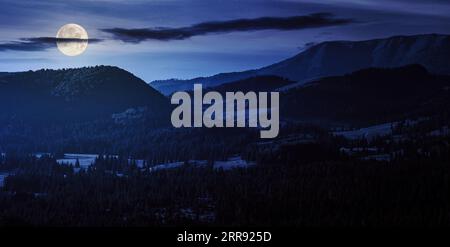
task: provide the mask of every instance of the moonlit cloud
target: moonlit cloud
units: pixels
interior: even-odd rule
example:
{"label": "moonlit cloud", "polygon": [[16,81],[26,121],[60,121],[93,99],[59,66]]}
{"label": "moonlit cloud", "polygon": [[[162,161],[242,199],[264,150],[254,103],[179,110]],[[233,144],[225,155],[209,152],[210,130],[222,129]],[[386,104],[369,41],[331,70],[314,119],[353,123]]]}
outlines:
{"label": "moonlit cloud", "polygon": [[350,19],[336,18],[330,13],[316,13],[308,15],[284,17],[263,17],[252,19],[238,19],[226,21],[219,21],[205,22],[186,27],[176,28],[155,28],[133,29],[120,28],[102,29],[102,31],[112,34],[114,38],[126,42],[137,43],[146,40],[161,40],[165,41],[172,40],[181,40],[196,36],[205,35],[213,33],[227,33],[241,31],[274,30],[293,30],[342,25],[348,24],[354,21]]}
{"label": "moonlit cloud", "polygon": [[35,38],[22,38],[18,41],[14,41],[2,43],[0,43],[0,51],[42,51],[51,48],[55,47],[56,42],[85,42],[87,41],[91,43],[97,43],[102,41],[102,39],[82,39],[64,38],[42,37]]}

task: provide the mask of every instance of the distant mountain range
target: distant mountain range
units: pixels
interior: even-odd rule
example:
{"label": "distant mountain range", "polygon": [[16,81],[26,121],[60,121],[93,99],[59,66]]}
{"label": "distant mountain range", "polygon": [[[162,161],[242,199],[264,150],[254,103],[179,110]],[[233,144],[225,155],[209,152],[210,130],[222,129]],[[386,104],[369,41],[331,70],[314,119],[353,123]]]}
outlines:
{"label": "distant mountain range", "polygon": [[34,121],[45,122],[69,122],[86,121],[102,118],[110,118],[112,114],[121,112],[134,107],[145,107],[156,114],[169,112],[170,105],[168,99],[143,81],[132,74],[120,68],[108,66],[98,66],[86,68],[53,70],[43,70],[0,74],[0,121],[6,121],[15,120],[15,123]]}
{"label": "distant mountain range", "polygon": [[299,85],[312,80],[327,76],[341,75],[369,67],[381,67],[386,68],[399,67],[411,64],[422,64],[429,72],[437,74],[450,74],[450,35],[426,34],[425,35],[401,36],[363,41],[334,41],[324,42],[313,46],[295,56],[280,62],[260,69],[229,73],[223,73],[208,77],[201,77],[188,80],[179,80],[175,79],[154,81],[149,84],[167,96],[177,90],[192,90],[194,83],[202,83],[204,88],[217,86],[226,83],[240,80],[261,75],[274,75],[294,81]]}

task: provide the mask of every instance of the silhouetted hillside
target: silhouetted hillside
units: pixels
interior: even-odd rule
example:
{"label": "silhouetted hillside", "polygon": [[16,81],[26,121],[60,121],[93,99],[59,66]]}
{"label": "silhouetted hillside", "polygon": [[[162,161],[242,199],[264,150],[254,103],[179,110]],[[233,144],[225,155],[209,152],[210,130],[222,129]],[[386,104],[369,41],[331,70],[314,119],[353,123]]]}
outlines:
{"label": "silhouetted hillside", "polygon": [[378,123],[401,119],[413,115],[430,114],[449,109],[450,97],[449,89],[450,83],[450,77],[432,75],[423,67],[419,65],[411,65],[406,67],[391,69],[369,68],[342,76],[324,78],[295,89],[291,89],[281,96],[281,116],[301,121],[319,121],[325,123]]}
{"label": "silhouetted hillside", "polygon": [[213,90],[221,93],[224,95],[225,92],[235,92],[239,91],[246,92],[250,91],[261,92],[277,91],[279,88],[293,84],[294,82],[284,78],[276,76],[258,76],[223,84],[212,88],[210,88],[203,91]]}

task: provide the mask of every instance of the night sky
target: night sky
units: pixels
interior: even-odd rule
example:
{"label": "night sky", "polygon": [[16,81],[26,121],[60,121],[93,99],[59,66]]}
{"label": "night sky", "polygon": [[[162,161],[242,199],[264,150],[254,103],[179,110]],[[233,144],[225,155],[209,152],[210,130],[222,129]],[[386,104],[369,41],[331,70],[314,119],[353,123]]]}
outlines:
{"label": "night sky", "polygon": [[[391,0],[327,0],[323,1],[311,0],[200,0],[196,1],[180,0],[125,1],[117,0],[102,0],[98,1],[82,0],[63,1],[49,0],[0,0],[0,71],[22,71],[31,69],[79,67],[104,64],[119,66],[149,82],[156,79],[183,78],[212,75],[216,73],[252,69],[271,64],[297,54],[311,44],[328,40],[360,40],[400,35],[435,33],[450,34],[450,0]],[[76,57],[67,57],[57,50],[53,40],[59,28],[66,23],[78,23],[86,29],[91,40],[85,53]]]}

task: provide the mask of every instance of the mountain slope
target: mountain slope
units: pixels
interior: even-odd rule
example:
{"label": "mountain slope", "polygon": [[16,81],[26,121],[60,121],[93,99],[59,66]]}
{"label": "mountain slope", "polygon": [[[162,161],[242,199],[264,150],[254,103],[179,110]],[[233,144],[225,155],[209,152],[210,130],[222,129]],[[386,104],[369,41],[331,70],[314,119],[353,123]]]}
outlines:
{"label": "mountain slope", "polygon": [[415,116],[431,115],[448,111],[450,104],[450,76],[439,76],[431,74],[421,65],[412,65],[404,67],[389,69],[371,68],[358,71],[342,76],[324,78],[314,82],[308,83],[301,87],[289,90],[280,96],[281,102],[281,117],[300,121],[328,123],[335,123],[363,125],[389,122]]}
{"label": "mountain slope", "polygon": [[308,81],[322,77],[327,76],[341,75],[365,68],[372,67],[398,67],[410,64],[421,64],[428,70],[433,73],[442,74],[450,74],[450,63],[447,62],[450,55],[450,35],[426,34],[428,35],[402,36],[398,36],[382,39],[378,39],[363,41],[334,41],[324,42],[313,46],[293,57],[272,65],[259,69],[240,72],[218,74],[210,77],[202,77],[189,80],[169,80],[155,81],[151,82],[152,86],[164,94],[168,95],[177,90],[192,90],[193,83],[202,83],[204,87],[211,87],[226,83],[260,75],[274,75],[282,77],[295,81]]}
{"label": "mountain slope", "polygon": [[0,121],[18,120],[28,122],[32,121],[49,122],[85,121],[102,118],[109,118],[114,113],[122,112],[129,108],[144,106],[151,112],[156,115],[168,112],[170,105],[166,98],[143,81],[130,73],[117,67],[104,66],[86,68],[55,70],[46,70],[12,73],[6,74],[0,77]]}

